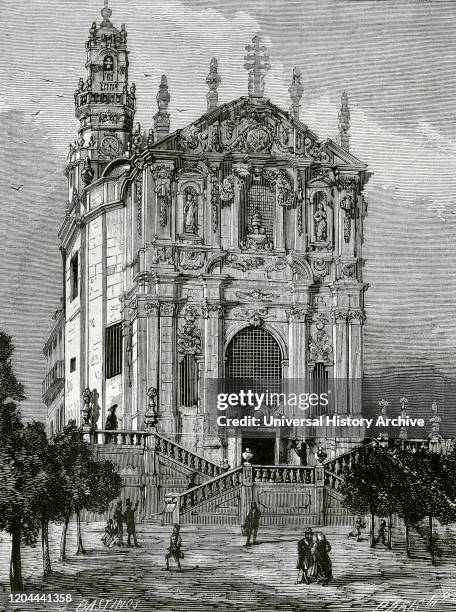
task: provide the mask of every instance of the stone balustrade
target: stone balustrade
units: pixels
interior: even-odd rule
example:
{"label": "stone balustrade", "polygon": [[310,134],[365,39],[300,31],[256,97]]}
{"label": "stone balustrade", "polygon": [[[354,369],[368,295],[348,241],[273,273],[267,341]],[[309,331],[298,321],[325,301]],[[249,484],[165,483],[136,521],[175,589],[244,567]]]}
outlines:
{"label": "stone balustrade", "polygon": [[96,430],[91,433],[93,444],[108,444],[134,446],[144,446],[145,438],[147,434],[145,431],[133,430],[121,430],[117,431],[109,430]]}
{"label": "stone balustrade", "polygon": [[223,470],[220,466],[172,441],[164,437],[159,434],[155,434],[155,450],[168,458],[181,464],[193,471],[197,472],[210,478],[214,478],[221,474]]}
{"label": "stone balustrade", "polygon": [[181,514],[188,511],[193,507],[210,499],[213,497],[230,491],[242,484],[242,466],[224,473],[202,484],[192,488],[177,496],[179,504],[179,510]]}
{"label": "stone balustrade", "polygon": [[262,483],[285,484],[315,484],[315,467],[297,466],[286,465],[268,466],[254,465],[252,470],[253,476],[253,482]]}

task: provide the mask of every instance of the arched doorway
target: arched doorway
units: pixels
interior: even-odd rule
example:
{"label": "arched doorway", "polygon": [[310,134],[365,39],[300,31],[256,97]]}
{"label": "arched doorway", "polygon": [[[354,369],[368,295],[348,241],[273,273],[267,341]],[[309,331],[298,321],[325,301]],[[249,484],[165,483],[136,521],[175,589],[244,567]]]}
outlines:
{"label": "arched doorway", "polygon": [[[226,348],[225,363],[225,378],[243,380],[239,388],[244,388],[244,381],[253,392],[262,393],[267,389],[271,392],[280,392],[283,366],[283,357],[280,345],[271,333],[262,327],[249,326],[242,329],[233,337]],[[277,439],[277,432],[272,428],[263,427],[253,428],[240,428],[236,435],[241,436],[241,446],[244,451],[248,447],[253,453],[253,462],[258,465],[267,465],[276,463],[278,459],[278,451],[280,440]],[[232,389],[237,389],[235,384]]]}

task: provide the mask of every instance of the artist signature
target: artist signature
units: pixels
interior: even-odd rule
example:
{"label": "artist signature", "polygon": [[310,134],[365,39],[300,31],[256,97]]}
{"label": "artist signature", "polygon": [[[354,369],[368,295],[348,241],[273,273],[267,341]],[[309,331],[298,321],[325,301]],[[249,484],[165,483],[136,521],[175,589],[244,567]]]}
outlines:
{"label": "artist signature", "polygon": [[437,607],[439,610],[439,606],[445,602],[451,602],[456,603],[456,592],[449,591],[445,591],[437,595],[433,595],[429,598],[423,598],[414,600],[404,599],[392,599],[381,601],[374,610],[374,612],[417,612],[419,611]]}
{"label": "artist signature", "polygon": [[94,598],[90,598],[88,599],[82,599],[76,606],[74,601],[72,603],[67,603],[59,608],[55,608],[56,612],[81,612],[104,611],[108,612],[113,610],[118,611],[124,610],[122,611],[136,610],[139,605],[139,599],[116,599]]}

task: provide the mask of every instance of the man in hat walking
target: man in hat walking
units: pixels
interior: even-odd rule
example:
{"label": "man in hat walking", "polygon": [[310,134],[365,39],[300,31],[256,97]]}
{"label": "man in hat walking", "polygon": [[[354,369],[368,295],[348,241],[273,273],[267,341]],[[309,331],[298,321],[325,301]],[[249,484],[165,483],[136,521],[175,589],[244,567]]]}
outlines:
{"label": "man in hat walking", "polygon": [[130,499],[126,499],[126,509],[123,517],[126,524],[127,532],[127,546],[130,547],[131,545],[131,537],[133,537],[134,545],[135,547],[139,547],[137,540],[136,534],[135,519],[135,513],[138,507],[139,501],[137,501],[133,509]]}
{"label": "man in hat walking", "polygon": [[250,546],[251,544],[250,540],[252,539],[252,543],[255,544],[257,536],[261,514],[256,502],[252,501],[251,503],[250,510],[246,517],[244,525],[244,532],[247,537],[246,546]]}
{"label": "man in hat walking", "polygon": [[308,574],[313,564],[312,546],[313,544],[313,533],[311,527],[305,529],[304,538],[299,541],[297,546],[298,550],[298,560],[297,564],[298,574],[296,584],[310,584],[310,580]]}

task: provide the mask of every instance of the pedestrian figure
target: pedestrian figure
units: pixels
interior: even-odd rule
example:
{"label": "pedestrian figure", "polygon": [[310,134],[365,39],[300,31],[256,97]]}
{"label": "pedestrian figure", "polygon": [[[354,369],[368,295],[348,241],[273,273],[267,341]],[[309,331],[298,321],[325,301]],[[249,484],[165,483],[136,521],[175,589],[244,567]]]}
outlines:
{"label": "pedestrian figure", "polygon": [[130,547],[131,545],[131,539],[133,536],[134,546],[139,547],[137,540],[136,534],[135,517],[134,513],[135,513],[138,507],[139,501],[137,501],[133,509],[130,499],[126,499],[126,509],[122,519],[126,522],[127,532],[127,546]]}
{"label": "pedestrian figure", "polygon": [[175,559],[179,571],[182,571],[180,560],[184,558],[184,555],[181,549],[182,545],[182,539],[180,535],[180,524],[175,524],[170,538],[170,542],[169,547],[165,556],[166,568],[164,569],[169,570],[169,560],[171,557]]}
{"label": "pedestrian figure", "polygon": [[101,539],[102,543],[107,547],[111,548],[114,544],[114,523],[113,519],[108,519],[107,523],[105,527],[104,534]]}
{"label": "pedestrian figure", "polygon": [[313,562],[312,575],[315,576],[317,583],[324,585],[328,584],[332,577],[332,564],[328,553],[331,551],[331,547],[325,536],[322,532],[318,532],[314,538],[314,542],[311,551],[313,558]]}
{"label": "pedestrian figure", "polygon": [[[118,404],[113,404],[109,409],[109,413],[106,419],[105,426],[105,430],[112,431],[117,431],[118,423],[116,413],[116,409],[118,406]],[[105,443],[110,443],[112,440],[115,444],[117,442],[117,438],[115,434],[105,434]]]}
{"label": "pedestrian figure", "polygon": [[349,531],[348,537],[356,537],[358,542],[361,541],[361,530],[365,528],[366,528],[366,524],[359,515],[355,523],[354,529],[350,532]]}
{"label": "pedestrian figure", "polygon": [[387,525],[386,521],[383,517],[379,522],[378,532],[377,536],[375,540],[375,545],[379,543],[380,539],[382,540],[382,544],[385,545],[386,543],[385,539],[385,535],[387,531]]}
{"label": "pedestrian figure", "polygon": [[261,513],[256,503],[254,500],[251,504],[249,512],[246,517],[243,527],[243,534],[247,536],[247,540],[245,546],[251,546],[251,538],[254,545],[256,542],[257,534]]}
{"label": "pedestrian figure", "polygon": [[122,502],[123,501],[119,500],[116,505],[114,512],[113,519],[114,517],[117,538],[117,542],[116,542],[118,546],[123,546],[123,517]]}
{"label": "pedestrian figure", "polygon": [[310,579],[308,574],[312,567],[313,563],[312,549],[313,541],[313,533],[311,528],[307,528],[304,533],[304,538],[299,541],[297,546],[298,552],[298,560],[297,564],[298,574],[296,584],[310,584]]}

